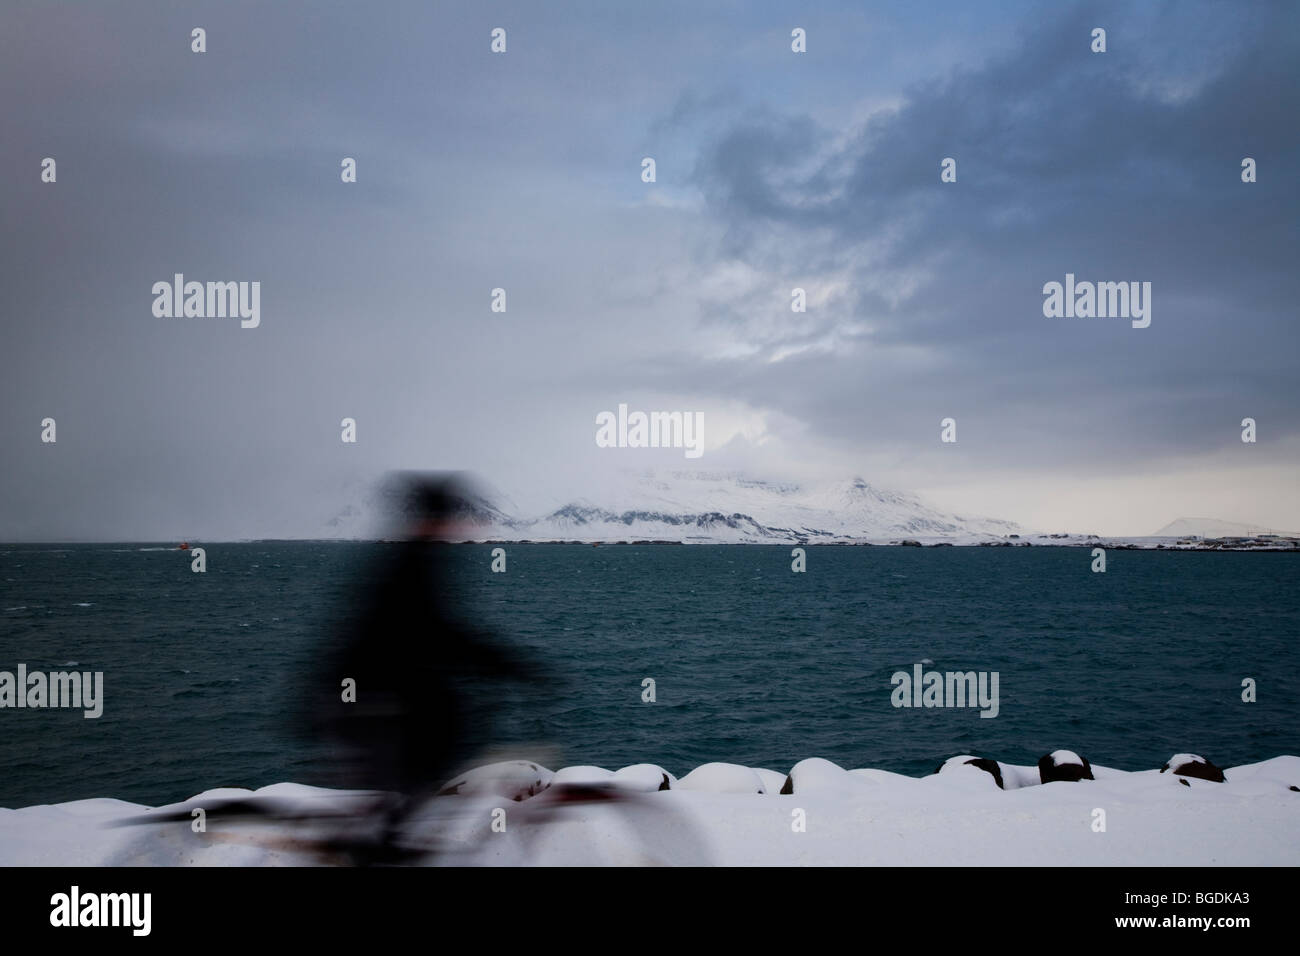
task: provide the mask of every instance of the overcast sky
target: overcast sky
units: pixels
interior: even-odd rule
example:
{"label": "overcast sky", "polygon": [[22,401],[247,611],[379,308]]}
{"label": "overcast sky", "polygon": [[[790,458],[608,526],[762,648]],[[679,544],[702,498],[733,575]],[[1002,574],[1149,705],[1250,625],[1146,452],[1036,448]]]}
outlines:
{"label": "overcast sky", "polygon": [[[390,468],[470,468],[530,513],[613,486],[624,469],[708,468],[782,479],[863,478],[955,510],[1011,519],[1035,529],[1144,535],[1185,514],[1299,530],[1300,384],[1297,379],[1300,227],[1300,7],[1293,3],[1044,4],[1040,3],[435,3],[6,4],[0,16],[2,295],[0,540],[225,538],[311,535]],[[595,416],[618,407],[704,412],[706,453],[596,448]],[[195,281],[260,281],[261,326],[244,330],[237,319],[155,317],[151,287],[178,272]],[[1042,287],[1066,277],[1152,283],[1150,328],[1114,318],[1044,318]],[[957,183],[940,183],[942,158],[957,159]],[[942,418],[957,419],[957,443],[940,443]],[[340,182],[341,159],[357,159],[357,183]],[[357,419],[357,444],[340,441],[342,418]],[[1242,157],[1257,160],[1258,183],[1241,182]],[[191,28],[206,29],[207,53],[191,53]],[[1242,418],[1258,421],[1258,442],[1241,442]],[[1090,52],[1092,28],[1106,28],[1106,53]],[[791,312],[792,288],[807,290],[808,312]],[[506,53],[490,52],[492,28],[506,29]],[[57,443],[41,443],[43,418],[57,420]],[[807,30],[807,53],[790,51],[794,27]],[[42,158],[57,160],[57,182],[41,182]],[[656,159],[657,182],[641,182],[643,156]],[[506,313],[489,309],[495,287],[507,291]]]}

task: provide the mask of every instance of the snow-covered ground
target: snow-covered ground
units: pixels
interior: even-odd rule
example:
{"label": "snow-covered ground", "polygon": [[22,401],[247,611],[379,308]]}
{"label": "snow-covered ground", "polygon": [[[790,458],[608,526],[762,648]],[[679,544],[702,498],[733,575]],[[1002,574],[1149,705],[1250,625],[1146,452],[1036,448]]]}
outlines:
{"label": "snow-covered ground", "polygon": [[[846,770],[819,758],[802,761],[788,773],[728,764],[707,764],[678,779],[655,765],[641,764],[615,772],[595,767],[570,767],[554,772],[519,760],[479,768],[448,784],[453,793],[430,800],[411,828],[414,841],[439,833],[444,852],[431,862],[460,864],[607,865],[1296,865],[1300,858],[1300,757],[1286,756],[1225,770],[1226,782],[1218,783],[1171,772],[1194,755],[1178,755],[1168,770],[1122,771],[1091,765],[1094,779],[1040,783],[1040,768],[953,757],[934,775],[918,779],[878,770]],[[0,865],[295,865],[319,861],[303,849],[301,825],[222,822],[219,801],[240,798],[308,812],[345,805],[357,795],[281,783],[255,792],[217,789],[172,808],[176,822],[124,827],[113,824],[147,811],[141,806],[107,798],[0,811]],[[195,833],[193,809],[209,807],[205,833]],[[1059,770],[1074,754],[1059,750],[1046,759]]]}

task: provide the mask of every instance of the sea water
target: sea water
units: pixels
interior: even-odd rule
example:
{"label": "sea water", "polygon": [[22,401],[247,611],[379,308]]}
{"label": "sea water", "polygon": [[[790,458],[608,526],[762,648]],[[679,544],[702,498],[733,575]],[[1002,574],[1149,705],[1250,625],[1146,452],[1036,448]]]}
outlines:
{"label": "sea water", "polygon": [[[678,776],[705,762],[724,761],[783,771],[805,756],[921,776],[959,752],[1026,764],[1059,747],[1079,752],[1098,764],[1131,770],[1158,767],[1173,753],[1194,751],[1225,767],[1300,751],[1299,558],[1290,554],[1110,550],[1105,573],[1094,573],[1088,548],[808,547],[806,572],[794,574],[789,546],[510,545],[504,574],[492,572],[492,544],[452,547],[451,578],[476,623],[537,657],[551,676],[494,700],[494,735],[503,754],[546,759],[549,765],[658,763]],[[0,807],[14,807],[100,796],[158,805],[222,785],[253,788],[281,781],[313,782],[330,758],[324,743],[296,733],[306,682],[327,638],[357,601],[369,564],[390,544],[334,542],[205,543],[207,571],[193,574],[187,553],[149,544],[0,545],[0,670],[103,672],[103,716],[88,720],[81,710],[0,708]],[[892,674],[924,670],[998,673],[999,700],[994,720],[972,707],[899,708],[891,702]],[[1257,700],[1242,701],[1246,679],[1255,681]]]}

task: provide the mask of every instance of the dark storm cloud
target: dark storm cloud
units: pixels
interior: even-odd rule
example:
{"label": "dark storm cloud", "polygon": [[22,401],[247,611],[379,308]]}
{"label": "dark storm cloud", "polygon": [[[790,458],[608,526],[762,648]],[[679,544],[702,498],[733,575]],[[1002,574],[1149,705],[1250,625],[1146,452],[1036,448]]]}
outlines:
{"label": "dark storm cloud", "polygon": [[[1235,441],[1237,420],[1252,414],[1280,433],[1296,434],[1300,392],[1294,374],[1300,277],[1295,268],[1300,196],[1291,168],[1297,158],[1300,33],[1292,4],[1249,7],[1243,29],[1241,8],[1176,6],[1148,19],[1075,7],[1029,30],[1010,56],[913,87],[899,110],[877,113],[848,144],[829,145],[841,131],[817,127],[806,115],[759,116],[730,123],[701,158],[696,174],[710,207],[726,225],[722,253],[789,276],[842,268],[855,286],[830,320],[854,347],[836,356],[812,356],[790,368],[757,366],[731,383],[850,438],[884,437],[863,424],[863,412],[887,409],[899,435],[921,428],[928,442],[937,405],[958,410],[986,436],[1016,437],[990,445],[990,452],[1034,451],[1021,426],[1047,436],[1052,454],[1144,457],[1176,449],[1201,451]],[[1081,279],[1152,281],[1154,324],[1139,331],[1120,319],[1044,319],[1042,285],[1071,272]],[[924,349],[930,360],[919,370],[877,360],[902,346]],[[787,317],[789,343],[829,322],[825,316]],[[1254,186],[1240,182],[1240,161],[1255,157],[1262,175]],[[958,163],[958,183],[940,184],[939,160],[952,156]],[[1108,53],[1089,52],[1090,29],[1108,27]],[[740,337],[749,334],[753,302],[730,316]],[[890,279],[914,273],[921,277],[904,293]],[[808,155],[821,155],[819,165],[804,171]]]}

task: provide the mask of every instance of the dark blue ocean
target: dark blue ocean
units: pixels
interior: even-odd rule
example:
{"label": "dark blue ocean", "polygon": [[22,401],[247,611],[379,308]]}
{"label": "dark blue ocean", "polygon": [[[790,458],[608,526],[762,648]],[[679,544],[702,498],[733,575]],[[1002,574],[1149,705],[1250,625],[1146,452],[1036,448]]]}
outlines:
{"label": "dark blue ocean", "polygon": [[[557,676],[501,697],[494,718],[501,748],[557,765],[656,763],[679,775],[715,759],[784,771],[804,756],[823,756],[842,765],[924,774],[952,754],[969,752],[1024,764],[1057,747],[1075,750],[1097,763],[1127,769],[1155,768],[1174,752],[1196,751],[1224,767],[1300,751],[1300,558],[1292,554],[1109,551],[1107,573],[1091,573],[1089,550],[1072,548],[811,547],[806,574],[791,573],[789,547],[509,545],[507,572],[492,574],[489,545],[455,546],[452,572],[477,623],[528,649]],[[0,545],[0,669],[104,671],[105,707],[99,720],[66,710],[0,709],[0,806],[13,807],[102,795],[158,805],[214,787],[318,780],[329,753],[293,730],[305,682],[330,630],[355,601],[365,567],[388,544],[257,542],[207,545],[207,573],[191,573],[189,554],[142,545]],[[938,671],[999,671],[1000,714],[983,720],[977,708],[902,709],[891,706],[891,675],[927,658]],[[1258,702],[1241,701],[1242,679],[1258,682]],[[642,680],[655,680],[657,701],[642,703]]]}

